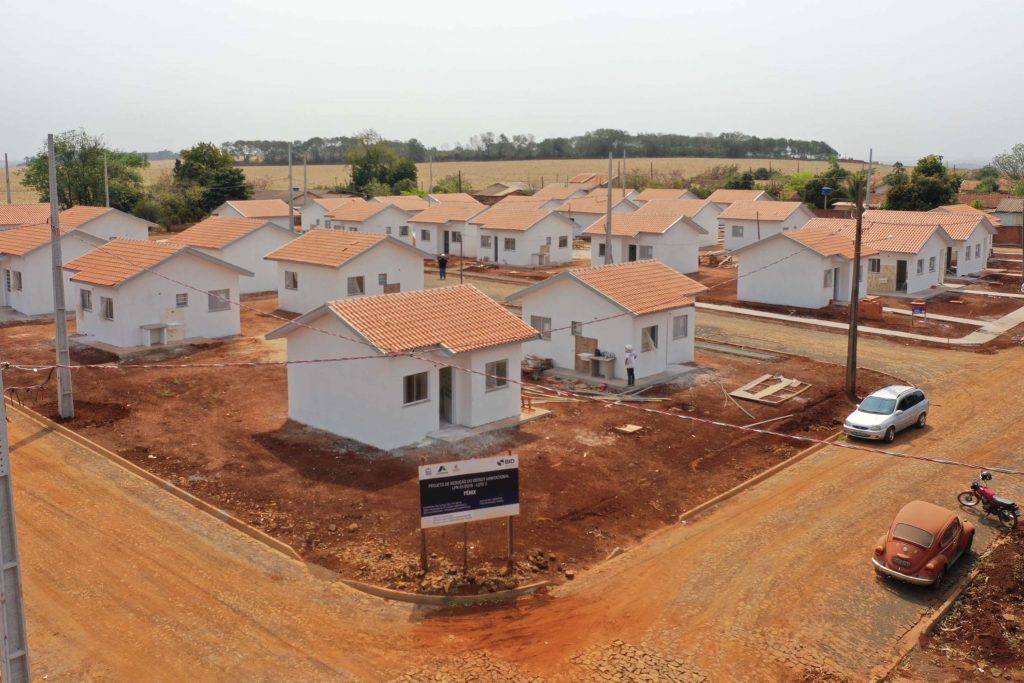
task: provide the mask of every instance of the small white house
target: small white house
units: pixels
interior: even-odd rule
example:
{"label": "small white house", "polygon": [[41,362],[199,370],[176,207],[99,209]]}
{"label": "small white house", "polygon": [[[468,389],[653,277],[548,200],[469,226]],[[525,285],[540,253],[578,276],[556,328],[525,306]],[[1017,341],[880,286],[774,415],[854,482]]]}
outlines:
{"label": "small white house", "polygon": [[359,197],[328,197],[322,198],[312,197],[302,206],[301,221],[302,232],[306,232],[315,228],[326,227],[327,223],[326,217],[329,212],[345,204],[352,202],[361,203],[366,201]]}
{"label": "small white house", "polygon": [[993,215],[1000,220],[1001,224],[1008,227],[1024,225],[1024,197],[1009,197],[1000,201],[1000,202],[993,211]]}
{"label": "small white house", "polygon": [[422,289],[424,285],[423,262],[427,255],[399,240],[382,234],[349,232],[316,228],[265,256],[268,261],[276,263],[277,275],[278,305],[280,309],[297,313],[305,313],[333,299]]}
{"label": "small white house", "polygon": [[416,245],[416,235],[410,230],[410,220],[416,213],[404,210],[396,205],[378,202],[345,203],[326,214],[326,228],[334,230],[391,236],[410,244]]}
{"label": "small white house", "polygon": [[428,200],[417,195],[394,195],[392,196],[376,196],[368,201],[372,203],[377,203],[386,204],[400,208],[410,214],[414,214],[427,208],[431,204]]}
{"label": "small white house", "polygon": [[[294,217],[289,217],[289,205],[281,199],[267,199],[257,200],[228,200],[212,211],[212,215],[231,218],[250,218],[267,220],[287,229],[294,229]],[[293,211],[298,207],[293,206]]]}
{"label": "small white house", "polygon": [[550,184],[538,190],[530,197],[535,200],[542,200],[546,203],[550,202],[550,205],[543,206],[544,208],[553,209],[570,200],[585,197],[590,187],[577,184],[572,185],[556,184]]}
{"label": "small white house", "polygon": [[[49,223],[27,226],[21,226],[0,232],[0,307],[9,307],[25,316],[52,315],[54,311],[53,290],[53,269],[51,251],[51,229]],[[60,243],[63,264],[102,245],[105,241],[91,234],[72,229],[62,229]],[[70,274],[64,273],[65,308],[69,311],[74,307],[74,287],[69,284]]]}
{"label": "small white house", "polygon": [[192,247],[209,255],[243,268],[253,273],[253,277],[242,278],[240,286],[242,294],[273,291],[277,289],[278,277],[276,264],[265,259],[265,255],[296,239],[296,233],[264,219],[247,219],[212,216],[171,237],[172,242]]}
{"label": "small white house", "polygon": [[929,212],[874,210],[865,213],[865,219],[872,222],[905,223],[941,226],[952,240],[952,245],[948,247],[944,261],[947,274],[957,277],[963,277],[980,274],[987,266],[997,230],[985,212],[962,205],[951,207],[939,207]]}
{"label": "small white house", "polygon": [[630,344],[637,355],[635,371],[637,379],[659,374],[676,365],[693,362],[695,314],[694,295],[706,290],[704,286],[657,261],[641,261],[565,271],[510,296],[507,300],[521,303],[523,320],[539,331],[541,337],[524,345],[525,353],[552,359],[554,366],[606,380],[625,378],[624,347]]}
{"label": "small white house", "polygon": [[653,199],[642,204],[636,213],[640,215],[657,215],[662,214],[677,217],[684,217],[690,219],[704,230],[699,239],[699,243],[701,247],[718,245],[719,225],[718,217],[722,211],[717,204],[707,200],[693,199],[668,200],[664,199]]}
{"label": "small white house", "polygon": [[536,331],[471,285],[457,286],[328,302],[267,335],[267,339],[286,338],[289,362],[357,356],[382,356],[376,359],[330,363],[293,363],[288,366],[288,417],[303,424],[387,450],[416,443],[428,436],[454,426],[477,427],[505,420],[517,421],[521,413],[519,380],[523,342],[536,337]]}
{"label": "small white house", "polygon": [[[613,214],[611,228],[612,263],[622,263],[645,260],[657,260],[682,273],[692,273],[699,271],[699,241],[706,231],[689,218],[667,214],[642,215],[639,211],[634,213]],[[605,263],[607,217],[603,217],[584,231],[583,235],[590,237],[592,265],[597,266]]]}
{"label": "small white house", "polygon": [[[579,236],[587,228],[606,214],[608,201],[607,192],[603,196],[593,195],[588,195],[582,198],[569,200],[556,209],[559,214],[576,224],[575,236]],[[618,213],[632,213],[638,209],[638,205],[627,198],[622,197],[622,190],[615,190],[612,194],[612,211]]]}
{"label": "small white house", "polygon": [[[737,249],[734,253],[739,261],[737,272],[737,299],[741,301],[814,309],[826,307],[831,303],[849,303],[852,289],[854,246],[853,239],[826,229],[806,228],[779,233]],[[878,255],[876,250],[862,246],[862,259]],[[862,277],[859,283],[859,299],[867,293],[867,281]]]}
{"label": "small white house", "polygon": [[661,200],[700,200],[699,196],[687,189],[647,188],[634,197],[633,201],[642,205],[647,202]]}
{"label": "small white house", "polygon": [[31,204],[0,204],[0,232],[24,225],[32,225],[46,223],[50,217],[50,205],[46,203],[35,203]]}
{"label": "small white house", "polygon": [[145,241],[116,239],[67,263],[64,268],[73,273],[71,280],[77,291],[73,301],[76,305],[77,336],[121,348],[158,345],[196,338],[218,338],[240,334],[240,310],[237,306],[240,276],[252,276],[251,272],[187,246],[163,241]]}
{"label": "small white house", "polygon": [[479,227],[469,221],[489,207],[474,201],[473,203],[465,202],[448,202],[436,203],[412,217],[410,221],[411,229],[421,250],[434,255],[446,254],[469,258],[477,258],[479,243]]}
{"label": "small white house", "polygon": [[744,201],[734,201],[718,215],[720,229],[724,231],[724,244],[727,249],[734,250],[778,233],[799,228],[815,217],[813,212],[801,202],[775,201]]}
{"label": "small white house", "polygon": [[154,224],[116,209],[105,207],[75,206],[60,212],[58,221],[61,230],[74,229],[91,234],[105,241],[120,238],[144,240],[148,239],[150,229],[158,227]]}
{"label": "small white house", "polygon": [[469,223],[479,227],[479,245],[477,256],[478,260],[520,267],[534,267],[570,263],[572,259],[572,241],[575,224],[557,213],[537,208],[530,204],[507,204],[503,201],[471,219]]}
{"label": "small white house", "polygon": [[715,190],[707,199],[717,205],[723,211],[732,204],[739,201],[770,201],[774,199],[762,190],[723,189]]}

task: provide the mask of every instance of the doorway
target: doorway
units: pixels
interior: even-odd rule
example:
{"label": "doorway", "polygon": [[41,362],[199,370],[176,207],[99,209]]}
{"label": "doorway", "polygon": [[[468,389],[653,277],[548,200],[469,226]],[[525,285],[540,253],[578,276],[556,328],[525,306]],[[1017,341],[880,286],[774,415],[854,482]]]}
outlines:
{"label": "doorway", "polygon": [[443,230],[443,245],[442,254],[450,254],[450,230]]}
{"label": "doorway", "polygon": [[833,301],[841,301],[841,290],[842,290],[839,276],[840,272],[840,268],[836,267],[833,270],[833,295],[832,297]]}
{"label": "doorway", "polygon": [[494,262],[498,264],[498,238],[497,236],[493,236],[494,244]]}
{"label": "doorway", "polygon": [[444,367],[439,370],[439,416],[442,423],[454,424],[453,389],[453,371],[451,367]]}
{"label": "doorway", "polygon": [[149,346],[157,346],[165,344],[165,328],[161,327],[149,329]]}
{"label": "doorway", "polygon": [[903,292],[907,291],[907,260],[897,260],[896,265],[896,291]]}
{"label": "doorway", "polygon": [[634,244],[629,244],[628,247],[628,261],[633,262],[637,261],[637,253],[638,247]]}
{"label": "doorway", "polygon": [[951,272],[955,271],[957,260],[958,252],[951,247],[947,247],[946,256],[946,268]]}

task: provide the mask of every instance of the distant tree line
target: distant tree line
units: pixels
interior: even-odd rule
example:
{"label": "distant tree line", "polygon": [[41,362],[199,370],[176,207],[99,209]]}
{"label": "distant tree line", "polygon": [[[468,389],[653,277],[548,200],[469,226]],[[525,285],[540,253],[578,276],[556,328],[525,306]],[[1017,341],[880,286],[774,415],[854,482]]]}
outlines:
{"label": "distant tree line", "polygon": [[[836,156],[838,152],[825,142],[777,138],[761,138],[738,132],[690,135],[647,133],[631,134],[626,131],[613,129],[598,129],[579,136],[547,138],[537,141],[533,135],[507,135],[488,132],[473,136],[465,143],[458,143],[450,149],[429,148],[415,138],[404,141],[381,139],[381,143],[400,157],[419,163],[432,158],[436,161],[470,161],[599,158],[610,154],[621,155],[624,150],[629,157],[667,157],[762,158],[827,160]],[[370,135],[378,137],[372,130],[354,135],[329,138],[318,137],[292,143],[293,162],[299,162],[304,158],[311,164],[347,164],[349,154],[361,148],[365,138]],[[238,140],[222,143],[221,148],[243,164],[281,165],[287,162],[287,140]]]}

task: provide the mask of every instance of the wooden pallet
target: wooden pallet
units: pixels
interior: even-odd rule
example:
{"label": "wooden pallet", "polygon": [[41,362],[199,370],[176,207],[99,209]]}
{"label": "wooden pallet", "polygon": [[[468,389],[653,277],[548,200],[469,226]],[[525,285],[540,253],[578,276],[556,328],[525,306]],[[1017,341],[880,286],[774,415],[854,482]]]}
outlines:
{"label": "wooden pallet", "polygon": [[730,395],[734,397],[771,405],[778,405],[796,396],[810,388],[811,384],[795,379],[786,378],[779,375],[766,374],[731,392]]}

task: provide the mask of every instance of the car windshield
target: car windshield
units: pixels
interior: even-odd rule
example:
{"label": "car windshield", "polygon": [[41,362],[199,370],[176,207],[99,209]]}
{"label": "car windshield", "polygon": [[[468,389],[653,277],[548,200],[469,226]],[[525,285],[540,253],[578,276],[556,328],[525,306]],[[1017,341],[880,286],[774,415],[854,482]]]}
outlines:
{"label": "car windshield", "polygon": [[867,396],[860,405],[858,409],[862,412],[874,414],[887,415],[892,413],[896,404],[896,399],[883,398],[874,396]]}
{"label": "car windshield", "polygon": [[934,540],[933,534],[911,525],[903,523],[897,523],[893,530],[893,537],[900,540],[906,541],[924,548],[929,548]]}

